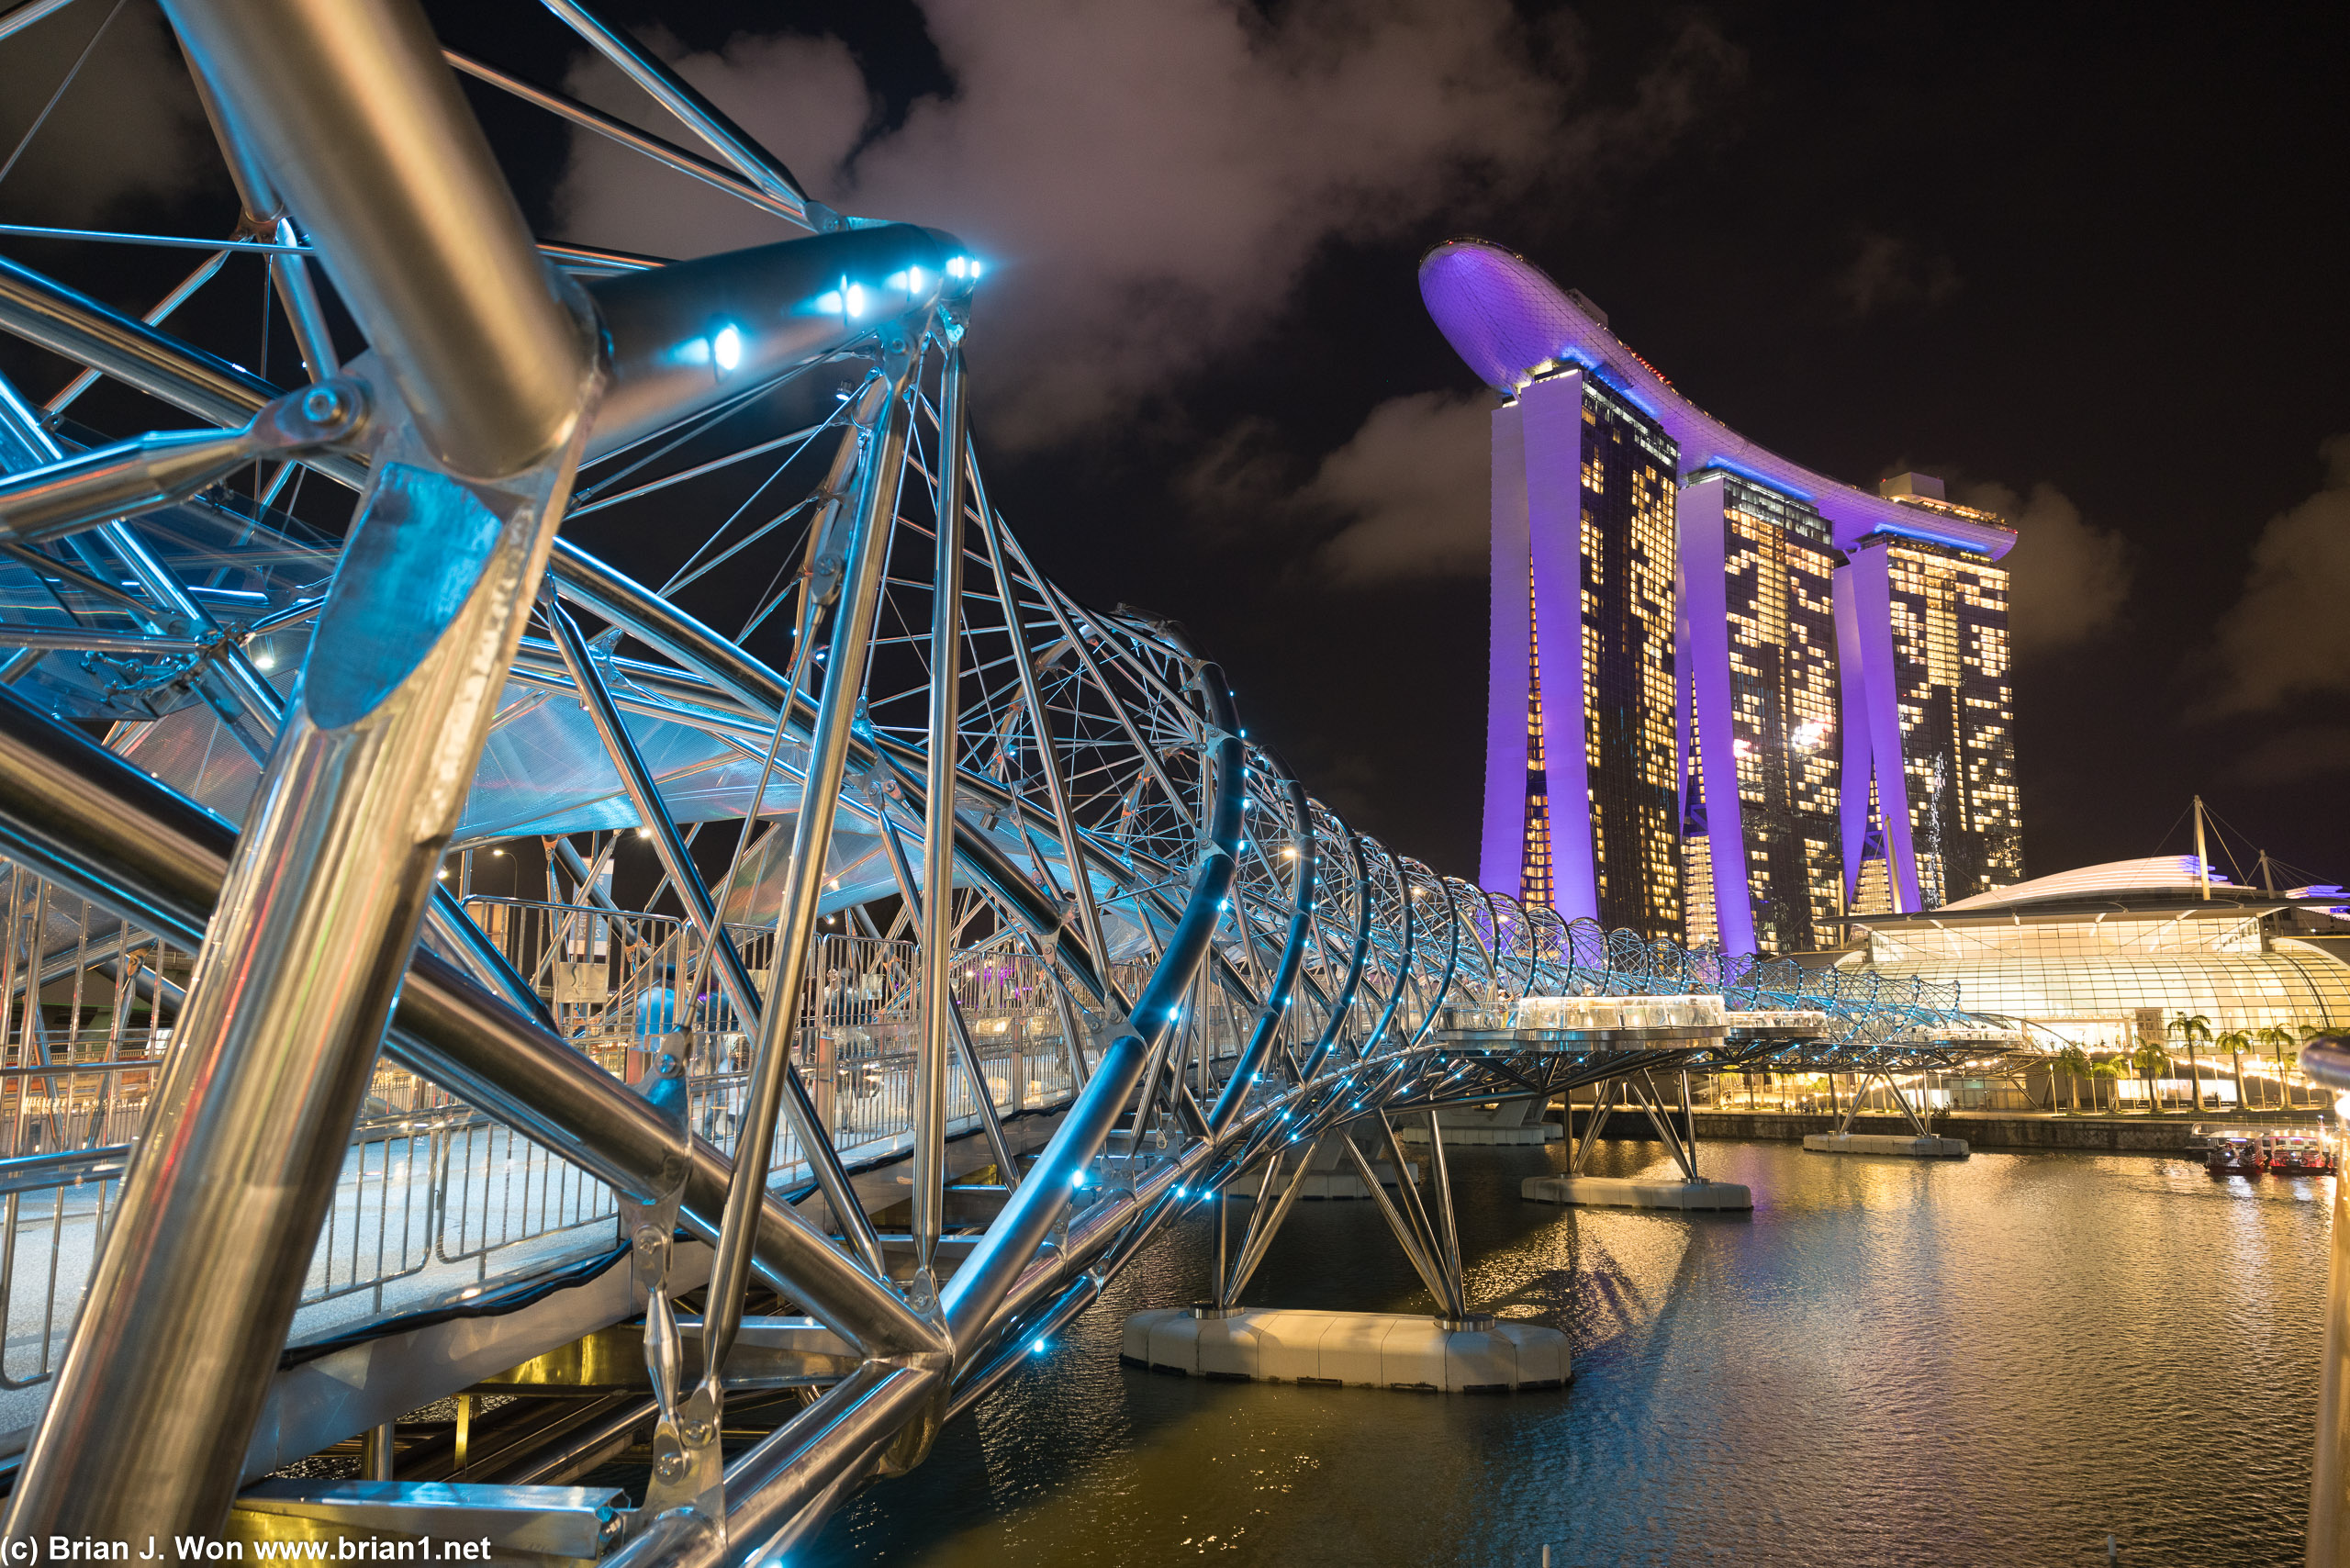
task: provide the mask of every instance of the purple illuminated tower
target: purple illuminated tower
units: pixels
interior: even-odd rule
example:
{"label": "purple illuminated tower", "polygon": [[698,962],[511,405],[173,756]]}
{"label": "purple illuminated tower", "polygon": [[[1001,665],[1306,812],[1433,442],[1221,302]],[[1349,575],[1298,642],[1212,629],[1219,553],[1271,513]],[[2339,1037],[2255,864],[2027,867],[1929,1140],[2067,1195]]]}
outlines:
{"label": "purple illuminated tower", "polygon": [[1745,950],[1795,950],[1832,944],[1847,910],[1923,908],[2020,879],[2007,656],[2004,555],[2015,537],[1996,517],[1947,504],[1925,476],[1905,476],[1874,496],[1812,472],[1748,442],[1698,409],[1609,331],[1605,314],[1520,257],[1479,241],[1439,245],[1420,264],[1423,299],[1450,343],[1505,402],[1494,415],[1488,747],[1480,880],[1609,924]]}
{"label": "purple illuminated tower", "polygon": [[[1459,278],[1451,295],[1431,286],[1431,308],[1438,298],[1467,306],[1460,323],[1476,343],[1480,370],[1508,399],[1493,415],[1491,644],[1486,790],[1481,879],[1560,912],[1660,936],[1682,935],[1673,678],[1674,603],[1673,509],[1677,470],[1673,443],[1652,417],[1581,366],[1531,356],[1506,334],[1520,324],[1479,294],[1480,278]],[[1554,292],[1546,304],[1579,316],[1584,308]],[[1538,341],[1559,342],[1560,333],[1546,328]]]}

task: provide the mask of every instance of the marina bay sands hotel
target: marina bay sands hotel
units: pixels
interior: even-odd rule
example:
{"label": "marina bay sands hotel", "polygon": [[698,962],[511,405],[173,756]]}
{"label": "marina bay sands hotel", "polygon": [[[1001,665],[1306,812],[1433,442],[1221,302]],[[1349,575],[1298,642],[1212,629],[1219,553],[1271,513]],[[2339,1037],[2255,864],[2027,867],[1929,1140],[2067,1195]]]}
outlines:
{"label": "marina bay sands hotel", "polygon": [[1740,951],[1801,951],[1836,944],[1844,914],[1919,912],[2022,879],[2004,556],[2016,536],[1997,516],[1946,502],[1939,480],[1906,474],[1870,495],[1751,443],[1701,410],[1608,330],[1606,315],[1517,255],[1478,241],[1439,245],[1420,265],[1423,299],[1452,346],[1505,401],[1493,415],[1491,663],[1481,883],[1602,924]]}

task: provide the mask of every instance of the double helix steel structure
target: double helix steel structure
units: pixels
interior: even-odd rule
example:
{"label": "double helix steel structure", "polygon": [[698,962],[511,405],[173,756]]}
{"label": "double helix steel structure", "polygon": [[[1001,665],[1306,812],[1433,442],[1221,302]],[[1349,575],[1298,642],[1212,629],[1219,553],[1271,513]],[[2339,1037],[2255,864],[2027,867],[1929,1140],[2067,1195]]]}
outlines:
{"label": "double helix steel structure", "polygon": [[[17,1427],[7,1532],[131,1540],[218,1530],[235,1506],[420,1529],[404,1478],[456,1481],[459,1503],[538,1516],[531,1551],[651,1563],[770,1562],[867,1481],[904,1471],[1171,1221],[1246,1177],[1268,1195],[1326,1140],[1394,1145],[1394,1115],[1677,1069],[1943,1066],[2004,1049],[2011,1033],[1927,985],[1604,933],[1442,875],[1348,827],[1244,729],[1221,669],[1169,622],[1078,603],[1041,573],[992,506],[972,437],[963,343],[984,263],[947,234],[835,214],[653,53],[574,0],[546,6],[695,136],[692,150],[439,45],[412,0],[165,0],[242,206],[228,240],[8,228],[73,259],[121,242],[194,248],[199,264],[142,319],[14,260],[0,260],[0,325],[64,365],[54,387],[0,387],[0,830],[7,916],[0,980],[7,1328],[0,1425]],[[778,243],[677,263],[533,239],[451,67],[771,216]],[[619,1341],[630,1392],[437,1457],[398,1446],[403,1414]],[[171,318],[232,265],[253,268],[305,375],[285,386],[171,332]],[[550,1546],[565,1498],[510,1484],[567,1478],[650,1428],[651,1494]],[[1464,1310],[1443,1193],[1382,1207],[1448,1312]],[[360,1434],[366,1489],[304,1503],[255,1479]],[[483,894],[475,857],[543,847],[545,898]],[[96,403],[197,423],[113,440],[72,417]],[[622,905],[605,873],[624,843],[658,859],[659,887]],[[0,16],[0,43],[61,12],[101,20],[95,1],[28,0]],[[321,273],[366,346],[339,354]],[[581,542],[624,542],[624,572]]]}

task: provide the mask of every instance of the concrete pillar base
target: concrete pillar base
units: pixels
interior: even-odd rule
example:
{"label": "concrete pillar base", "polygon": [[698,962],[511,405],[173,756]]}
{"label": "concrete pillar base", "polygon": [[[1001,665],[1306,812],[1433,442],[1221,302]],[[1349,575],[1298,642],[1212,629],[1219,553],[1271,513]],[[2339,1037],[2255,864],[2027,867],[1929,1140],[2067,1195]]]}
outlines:
{"label": "concrete pillar base", "polygon": [[1120,1361],[1152,1372],[1226,1381],[1256,1381],[1467,1394],[1522,1392],[1563,1387],[1572,1374],[1566,1336],[1552,1327],[1499,1319],[1488,1327],[1449,1328],[1437,1319],[1413,1316],[1253,1308],[1221,1317],[1198,1318],[1188,1309],[1155,1310],[1133,1314],[1125,1325]]}
{"label": "concrete pillar base", "polygon": [[1870,1154],[1927,1159],[1967,1159],[1970,1151],[1965,1139],[1949,1137],[1831,1133],[1807,1136],[1802,1142],[1807,1151],[1838,1154]]}
{"label": "concrete pillar base", "polygon": [[[1560,1124],[1545,1122],[1518,1126],[1456,1126],[1447,1122],[1442,1126],[1444,1143],[1449,1147],[1473,1146],[1535,1146],[1560,1139],[1563,1135]],[[1426,1126],[1407,1124],[1396,1127],[1398,1140],[1404,1144],[1427,1143]]]}
{"label": "concrete pillar base", "polygon": [[1750,1211],[1754,1207],[1750,1188],[1741,1184],[1707,1181],[1581,1176],[1527,1177],[1521,1183],[1521,1198],[1531,1201],[1590,1206],[1618,1206],[1689,1211]]}
{"label": "concrete pillar base", "polygon": [[[1436,1113],[1446,1146],[1537,1146],[1563,1137],[1563,1127],[1545,1120],[1548,1099],[1524,1098],[1498,1103],[1490,1109],[1478,1106],[1451,1106]],[[1413,1117],[1403,1120],[1395,1128],[1399,1142],[1426,1144],[1428,1130],[1422,1118]]]}

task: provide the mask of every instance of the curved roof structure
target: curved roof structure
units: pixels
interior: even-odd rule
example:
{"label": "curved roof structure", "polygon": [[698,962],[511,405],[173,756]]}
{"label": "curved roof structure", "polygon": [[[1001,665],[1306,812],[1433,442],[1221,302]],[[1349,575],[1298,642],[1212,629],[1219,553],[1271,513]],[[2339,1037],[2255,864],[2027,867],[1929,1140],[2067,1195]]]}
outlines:
{"label": "curved roof structure", "polygon": [[1881,976],[1955,987],[1962,1005],[1974,1013],[2031,1021],[2092,1049],[2133,1043],[2132,1020],[2141,1008],[2204,1017],[2215,1032],[2316,1024],[2338,1027],[2350,1022],[2350,967],[2313,943],[2280,938],[2266,950],[2158,953],[2138,956],[1993,949],[1964,958],[1937,958],[1870,962],[1866,969]]}
{"label": "curved roof structure", "polygon": [[[2195,898],[2200,890],[2197,857],[2191,854],[2141,857],[2086,867],[2033,879],[1942,905],[1946,911],[1986,910],[2011,906],[2105,898]],[[2209,877],[2214,891],[2234,896],[2244,892],[2214,870]]]}
{"label": "curved roof structure", "polygon": [[1884,498],[1808,469],[1747,440],[1695,405],[1530,261],[1483,240],[1462,239],[1438,245],[1420,263],[1419,280],[1426,306],[1452,346],[1483,379],[1508,397],[1557,368],[1574,364],[1600,372],[1605,381],[1654,419],[1679,445],[1682,473],[1722,467],[1807,502],[1830,522],[1835,544],[1847,549],[1872,534],[1891,533],[1998,558],[2014,545],[2015,532]]}

